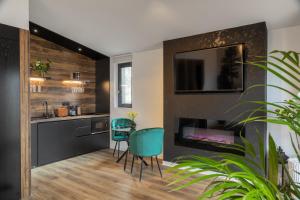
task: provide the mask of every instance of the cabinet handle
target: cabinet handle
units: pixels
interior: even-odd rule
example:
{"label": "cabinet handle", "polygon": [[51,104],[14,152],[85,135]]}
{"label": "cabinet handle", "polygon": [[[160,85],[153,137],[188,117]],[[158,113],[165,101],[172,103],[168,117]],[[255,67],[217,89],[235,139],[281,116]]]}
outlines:
{"label": "cabinet handle", "polygon": [[109,131],[100,131],[98,132],[92,132],[91,135],[101,134],[102,133],[107,133]]}

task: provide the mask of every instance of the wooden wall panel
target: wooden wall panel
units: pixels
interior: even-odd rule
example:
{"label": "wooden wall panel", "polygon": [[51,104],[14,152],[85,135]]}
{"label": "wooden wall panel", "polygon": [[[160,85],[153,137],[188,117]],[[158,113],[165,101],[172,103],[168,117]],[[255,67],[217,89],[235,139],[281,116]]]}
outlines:
{"label": "wooden wall panel", "polygon": [[[52,78],[41,84],[42,86],[42,93],[31,93],[31,117],[41,117],[44,111],[42,104],[44,101],[48,101],[50,111],[51,110],[61,106],[62,102],[68,101],[73,105],[81,105],[82,109],[82,113],[90,113],[95,112],[96,102],[96,62],[92,59],[67,49],[63,47],[36,36],[32,35],[30,37],[30,62],[33,63],[38,59],[45,61],[48,59],[52,61],[50,69],[46,76]],[[70,85],[64,85],[61,81],[69,79],[72,73],[77,71],[81,73],[81,79],[92,81],[85,86],[85,93],[72,93]],[[31,71],[31,76],[38,76],[38,75]]]}
{"label": "wooden wall panel", "polygon": [[21,159],[21,200],[25,200],[29,199],[30,194],[31,180],[31,142],[30,129],[29,122],[30,124],[29,95],[29,31],[24,30],[20,30],[20,112],[21,110],[20,117],[20,127]]}

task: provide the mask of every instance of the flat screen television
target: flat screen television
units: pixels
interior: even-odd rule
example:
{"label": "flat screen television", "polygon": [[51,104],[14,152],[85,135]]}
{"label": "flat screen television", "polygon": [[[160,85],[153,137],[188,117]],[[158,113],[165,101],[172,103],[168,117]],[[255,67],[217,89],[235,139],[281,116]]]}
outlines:
{"label": "flat screen television", "polygon": [[174,59],[175,93],[198,93],[221,92],[242,92],[244,89],[244,44],[237,44],[237,45],[215,48],[176,53]]}

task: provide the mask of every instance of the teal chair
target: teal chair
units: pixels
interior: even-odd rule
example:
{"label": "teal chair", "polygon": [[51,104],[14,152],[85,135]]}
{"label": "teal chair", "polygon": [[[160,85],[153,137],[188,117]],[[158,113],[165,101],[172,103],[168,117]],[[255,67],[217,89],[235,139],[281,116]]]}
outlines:
{"label": "teal chair", "polygon": [[[116,142],[113,154],[114,157],[115,153],[117,147],[118,145],[118,158],[119,160],[120,147],[120,143],[124,141],[127,142],[128,142],[129,136],[131,132],[135,131],[136,124],[135,123],[135,122],[129,119],[125,118],[117,118],[112,120],[111,125],[112,136],[112,140]],[[119,131],[123,129],[129,129],[129,132]]]}
{"label": "teal chair", "polygon": [[157,157],[157,156],[161,154],[163,149],[164,129],[162,128],[147,128],[149,129],[144,129],[131,133],[130,137],[129,138],[129,152],[133,154],[133,156],[131,168],[131,174],[132,172],[135,158],[139,159],[141,160],[140,173],[140,182],[141,180],[142,176],[143,164],[146,162],[142,159],[146,157],[151,157],[151,161],[152,171],[153,169],[153,161],[152,157],[155,157],[161,177],[162,177],[162,173],[160,167]]}

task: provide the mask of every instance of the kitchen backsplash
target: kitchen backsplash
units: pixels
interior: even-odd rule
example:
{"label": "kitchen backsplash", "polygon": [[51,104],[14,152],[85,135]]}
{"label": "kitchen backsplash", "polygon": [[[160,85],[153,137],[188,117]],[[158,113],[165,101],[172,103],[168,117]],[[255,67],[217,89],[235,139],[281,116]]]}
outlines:
{"label": "kitchen backsplash", "polygon": [[[43,115],[44,111],[43,102],[47,100],[49,107],[49,112],[62,105],[62,102],[70,102],[71,105],[80,105],[83,113],[90,113],[95,112],[96,90],[95,91],[96,83],[95,85],[96,75],[95,73],[96,69],[96,64],[94,60],[53,43],[31,34],[30,43],[30,59],[32,64],[37,60],[47,61],[48,58],[51,62],[51,64],[48,72],[45,76],[49,78],[43,82],[38,83],[31,81],[31,85],[40,85],[38,92],[31,92],[30,101],[31,99],[31,117],[39,117]],[[63,83],[64,80],[69,80],[71,75],[74,72],[80,72],[80,79],[89,81],[84,87],[84,91],[77,86],[69,83]],[[31,76],[36,77],[39,75],[34,72],[31,72]]]}

